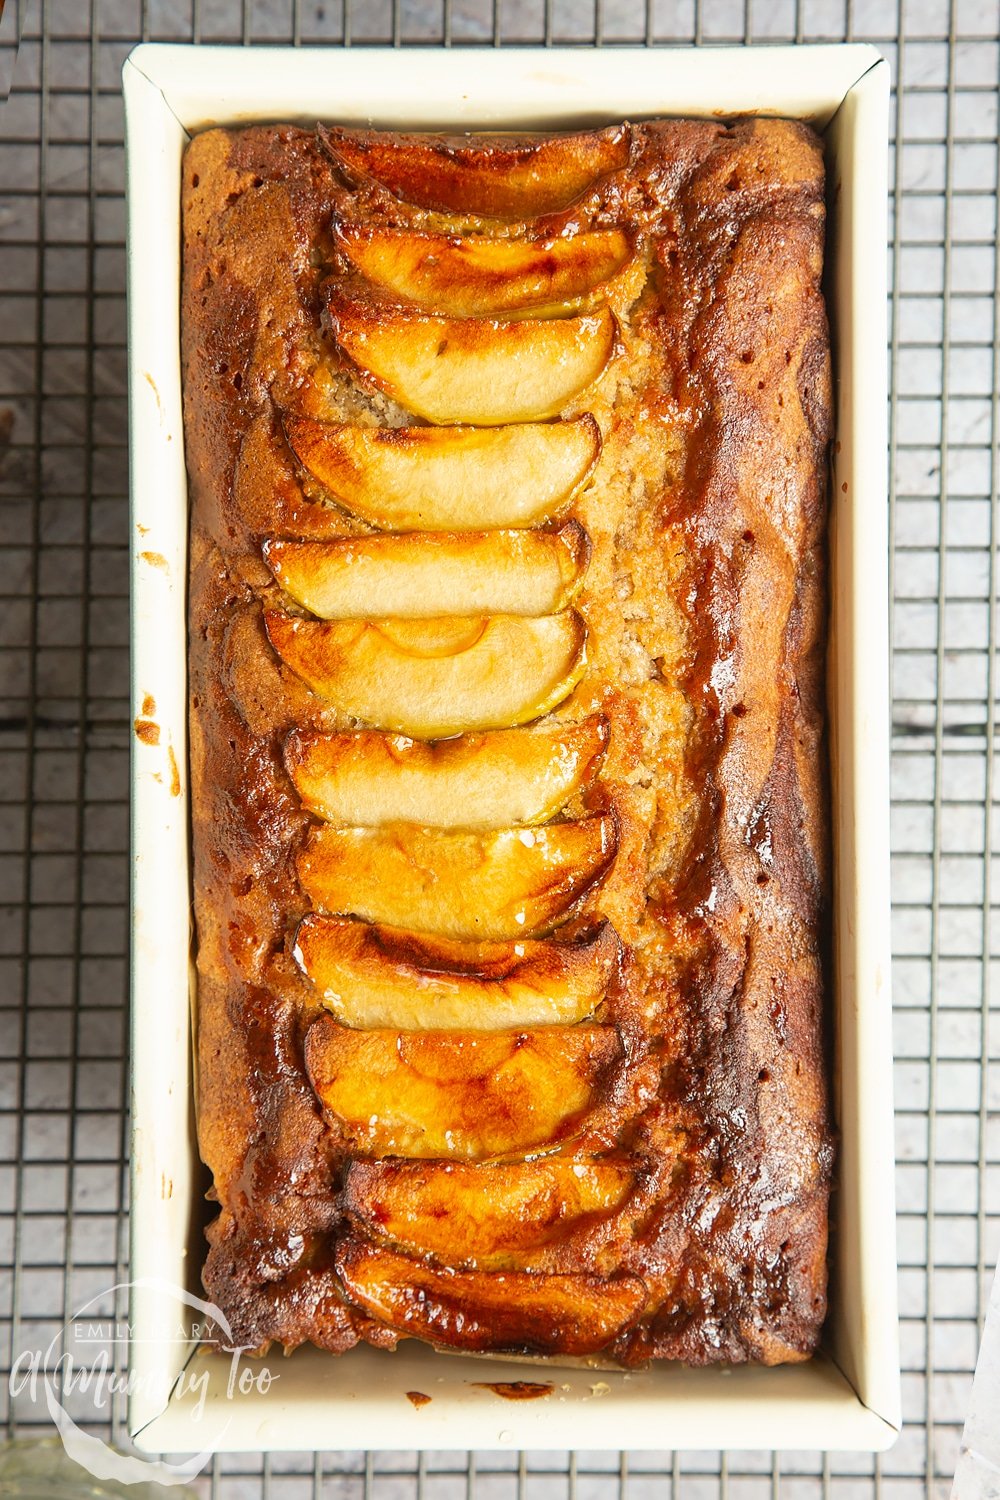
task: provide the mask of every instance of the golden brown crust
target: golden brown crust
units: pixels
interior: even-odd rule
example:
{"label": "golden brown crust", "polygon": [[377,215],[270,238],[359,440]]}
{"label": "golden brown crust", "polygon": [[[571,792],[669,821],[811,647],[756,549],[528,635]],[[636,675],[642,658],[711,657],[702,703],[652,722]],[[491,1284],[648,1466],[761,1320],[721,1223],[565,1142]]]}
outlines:
{"label": "golden brown crust", "polygon": [[[316,1343],[339,1352],[360,1339],[389,1347],[406,1332],[447,1344],[468,1326],[467,1347],[569,1354],[579,1343],[628,1364],[662,1356],[700,1362],[803,1359],[815,1348],[825,1312],[826,1210],[832,1156],[822,1049],[822,946],[827,870],[823,766],[824,470],[831,409],[827,327],[819,286],[823,239],[823,169],[818,141],[803,125],[766,122],[661,122],[557,142],[419,143],[403,164],[392,138],[272,127],[202,133],[185,154],[183,326],[187,458],[191,483],[191,763],[199,990],[199,1134],[221,1210],[210,1229],[205,1283],[245,1345]],[[578,913],[580,928],[609,919],[625,952],[597,1022],[621,1039],[624,1059],[583,1131],[552,1160],[624,1163],[635,1183],[626,1193],[618,1171],[608,1213],[552,1211],[552,1172],[540,1174],[539,1235],[515,1225],[500,1287],[495,1236],[479,1265],[455,1246],[462,1280],[443,1296],[441,1244],[381,1244],[367,1217],[399,1176],[399,1164],[352,1166],[349,1133],[320,1103],[306,1075],[304,1044],[322,1003],[293,958],[295,928],[310,907],[295,874],[310,827],[282,759],[287,732],[354,729],[277,658],[265,635],[264,612],[288,608],[260,550],[267,536],[329,540],[366,530],[296,462],[282,420],[405,427],[413,421],[392,399],[365,390],[323,329],[331,275],[354,297],[357,274],[338,260],[336,226],[372,223],[453,236],[492,211],[491,234],[536,237],[584,229],[622,229],[644,258],[645,286],[630,282],[613,305],[620,341],[601,380],[562,413],[591,412],[602,432],[602,459],[569,511],[591,537],[591,565],[576,604],[588,627],[588,671],[556,717],[607,716],[611,737],[599,772],[569,813],[611,812],[619,833],[615,864]],[[475,1192],[487,1165],[462,1166],[462,1204]],[[565,1315],[575,1297],[588,1311],[592,1336]]]}

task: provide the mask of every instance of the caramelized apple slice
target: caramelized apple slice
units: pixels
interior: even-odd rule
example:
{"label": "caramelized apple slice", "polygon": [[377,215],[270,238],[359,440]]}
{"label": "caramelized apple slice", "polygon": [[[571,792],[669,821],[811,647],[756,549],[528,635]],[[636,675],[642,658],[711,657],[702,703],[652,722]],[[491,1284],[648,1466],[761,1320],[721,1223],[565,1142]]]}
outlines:
{"label": "caramelized apple slice", "polygon": [[362,1028],[390,1027],[409,1031],[442,1029],[485,1030],[575,1023],[591,1016],[603,999],[619,958],[619,942],[609,922],[575,942],[460,943],[340,918],[311,914],[302,919],[296,935],[295,957],[322,994],[325,1006],[346,1025]]}
{"label": "caramelized apple slice", "polygon": [[508,220],[523,220],[567,208],[604,176],[628,164],[632,136],[626,124],[604,130],[544,138],[483,137],[471,138],[423,135],[389,137],[379,132],[321,128],[321,138],[348,175],[374,178],[398,198],[426,208]]}
{"label": "caramelized apple slice", "polygon": [[335,1264],[348,1298],[372,1315],[405,1334],[446,1346],[474,1352],[499,1351],[580,1356],[601,1351],[639,1316],[646,1302],[646,1288],[639,1278],[622,1274],[606,1279],[595,1275],[465,1271],[435,1268],[353,1237],[338,1245]]}
{"label": "caramelized apple slice", "polygon": [[581,584],[590,556],[589,538],[578,522],[570,521],[554,532],[521,530],[352,537],[330,542],[273,540],[265,544],[264,556],[277,581],[297,603],[325,619],[385,617],[427,619],[454,613],[544,615],[564,608]]}
{"label": "caramelized apple slice", "polygon": [[541,716],[568,696],[586,668],[586,628],[575,610],[534,619],[507,615],[485,619],[460,617],[427,621],[315,622],[271,611],[264,616],[268,637],[281,658],[311,689],[342,712],[377,727],[423,738],[438,738],[478,729],[511,727]]}
{"label": "caramelized apple slice", "polygon": [[311,732],[292,732],[285,745],[285,765],[303,802],[312,812],[332,823],[375,826],[401,821],[442,828],[454,827],[458,808],[463,827],[483,829],[544,822],[553,817],[595,772],[608,741],[608,721],[597,715],[579,723],[465,735],[431,744],[372,731],[327,735]]}
{"label": "caramelized apple slice", "polygon": [[615,1029],[589,1026],[509,1032],[406,1033],[393,1030],[357,1031],[339,1026],[331,1016],[322,1016],[308,1029],[305,1046],[306,1065],[312,1085],[325,1108],[345,1125],[357,1150],[367,1155],[476,1160],[521,1153],[550,1145],[575,1131],[623,1053]]}
{"label": "caramelized apple slice", "polygon": [[383,309],[364,303],[332,298],[329,305],[331,331],[339,344],[376,387],[408,409],[435,424],[464,423],[486,426],[533,421],[555,415],[600,377],[615,347],[616,319],[607,307],[566,319],[529,319],[509,321],[445,318]]}
{"label": "caramelized apple slice", "polygon": [[616,852],[617,839],[613,817],[601,815],[574,822],[486,833],[439,831],[401,823],[385,829],[316,827],[298,858],[298,876],[305,892],[317,910],[459,939],[505,940],[546,933],[565,919],[572,907],[607,870]]}
{"label": "caramelized apple slice", "polygon": [[354,1161],[348,1169],[344,1195],[345,1206],[354,1221],[369,1238],[388,1241],[408,1251],[435,1256],[450,1265],[494,1266],[559,1241],[572,1231],[619,1211],[637,1185],[634,1167],[622,1160],[554,1156],[522,1162],[471,1164],[460,1162]]}
{"label": "caramelized apple slice", "polygon": [[437,313],[458,317],[499,316],[525,311],[552,313],[574,311],[622,270],[631,255],[629,239],[619,230],[592,231],[561,238],[537,241],[448,236],[353,225],[341,225],[334,236],[337,245],[364,276],[398,297]]}
{"label": "caramelized apple slice", "polygon": [[285,416],[285,433],[300,462],[343,506],[372,525],[386,530],[471,531],[496,527],[530,527],[548,520],[565,506],[591,473],[601,452],[600,431],[592,415],[585,414],[570,421],[502,427],[492,430],[457,428],[369,428],[324,425],[307,418]]}

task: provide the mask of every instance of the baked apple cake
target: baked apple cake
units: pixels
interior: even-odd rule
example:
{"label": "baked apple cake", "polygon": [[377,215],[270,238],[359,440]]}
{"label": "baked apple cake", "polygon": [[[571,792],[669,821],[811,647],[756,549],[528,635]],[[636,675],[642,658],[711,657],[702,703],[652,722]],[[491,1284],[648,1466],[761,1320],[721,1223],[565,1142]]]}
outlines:
{"label": "baked apple cake", "polygon": [[203,1280],[243,1346],[392,1347],[406,1336],[457,1350],[616,1361],[799,1361],[815,1349],[825,1314],[827,1210],[832,1158],[823,1051],[823,951],[827,871],[823,720],[825,473],[831,406],[828,332],[821,290],[825,186],[820,143],[800,123],[663,120],[570,135],[453,137],[274,126],[200,133],[184,157],[183,365],[191,499],[190,680],[200,1142],[218,1204]]}

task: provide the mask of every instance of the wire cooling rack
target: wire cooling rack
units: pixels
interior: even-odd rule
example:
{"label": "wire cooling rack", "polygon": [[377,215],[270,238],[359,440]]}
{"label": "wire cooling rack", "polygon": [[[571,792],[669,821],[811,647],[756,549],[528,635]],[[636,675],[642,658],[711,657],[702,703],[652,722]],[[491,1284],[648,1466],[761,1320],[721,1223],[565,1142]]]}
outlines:
{"label": "wire cooling rack", "polygon": [[[824,0],[450,0],[60,0],[17,6],[10,0],[0,27],[0,74],[21,31],[11,96],[0,114],[0,908],[0,1365],[47,1343],[68,1314],[125,1276],[128,680],[127,645],[127,490],[121,61],[138,40],[484,46],[509,44],[647,45],[872,40],[888,56],[898,88],[892,140],[890,485],[894,551],[894,912],[898,1231],[905,1431],[889,1455],[701,1453],[221,1455],[195,1486],[219,1500],[586,1500],[683,1495],[691,1500],[948,1495],[994,1263],[1000,1250],[1000,994],[989,987],[1000,953],[1000,882],[994,883],[997,569],[994,547],[1000,477],[1000,255],[997,238],[1000,17],[997,0]],[[42,1431],[28,1392],[10,1402],[5,1378],[0,1395],[18,1436]],[[99,1436],[124,1439],[122,1402],[78,1414]]]}

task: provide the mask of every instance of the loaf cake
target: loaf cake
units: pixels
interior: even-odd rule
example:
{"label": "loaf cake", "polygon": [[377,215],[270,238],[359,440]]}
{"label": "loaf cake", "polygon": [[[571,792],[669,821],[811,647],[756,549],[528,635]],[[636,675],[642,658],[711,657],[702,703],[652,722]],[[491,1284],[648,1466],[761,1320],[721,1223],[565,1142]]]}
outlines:
{"label": "loaf cake", "polygon": [[198,1129],[216,1203],[203,1282],[242,1346],[393,1347],[406,1336],[455,1350],[637,1364],[801,1361],[817,1347],[825,1312],[828,1197],[833,1155],[827,1103],[823,967],[828,855],[824,760],[825,482],[831,403],[828,329],[821,290],[825,177],[818,139],[798,122],[657,121],[562,136],[421,136],[323,126],[210,129],[192,139],[183,162],[183,373],[191,504],[190,742],[197,964]]}

